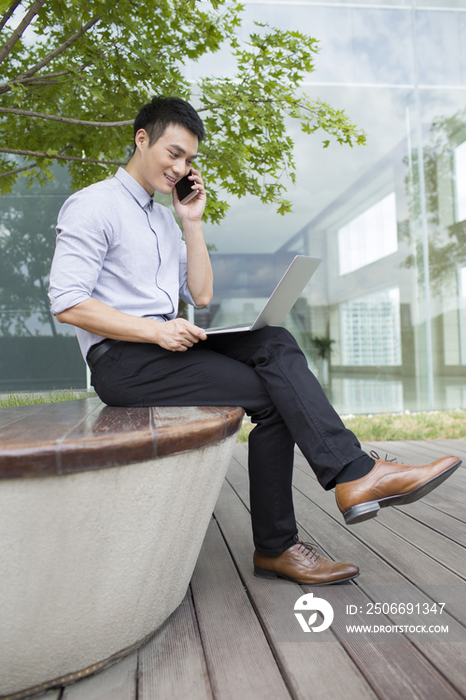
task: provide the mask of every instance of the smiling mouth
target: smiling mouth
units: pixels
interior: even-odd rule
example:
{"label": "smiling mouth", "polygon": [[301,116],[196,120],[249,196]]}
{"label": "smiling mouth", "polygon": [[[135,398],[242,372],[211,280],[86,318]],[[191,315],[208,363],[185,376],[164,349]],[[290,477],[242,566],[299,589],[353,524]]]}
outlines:
{"label": "smiling mouth", "polygon": [[168,181],[170,183],[174,185],[176,184],[177,180],[176,178],[171,177],[166,174],[165,173],[165,177]]}

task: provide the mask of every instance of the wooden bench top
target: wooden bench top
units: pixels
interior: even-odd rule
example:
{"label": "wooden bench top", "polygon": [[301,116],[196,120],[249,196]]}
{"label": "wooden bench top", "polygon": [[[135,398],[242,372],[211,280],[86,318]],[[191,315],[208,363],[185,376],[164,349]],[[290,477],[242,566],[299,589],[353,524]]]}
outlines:
{"label": "wooden bench top", "polygon": [[92,470],[134,463],[206,446],[218,442],[235,433],[243,417],[243,409],[236,407],[167,407],[119,408],[106,406],[96,397],[65,402],[10,408],[0,408],[0,478],[36,477]]}

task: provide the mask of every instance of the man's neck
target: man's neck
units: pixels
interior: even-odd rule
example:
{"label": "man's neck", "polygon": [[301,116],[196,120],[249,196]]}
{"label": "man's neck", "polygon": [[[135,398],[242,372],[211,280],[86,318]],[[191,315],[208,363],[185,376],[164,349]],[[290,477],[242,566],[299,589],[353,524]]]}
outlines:
{"label": "man's neck", "polygon": [[135,179],[146,191],[151,197],[154,195],[154,191],[147,182],[141,175],[137,163],[137,150],[133,155],[128,163],[125,168],[125,171]]}

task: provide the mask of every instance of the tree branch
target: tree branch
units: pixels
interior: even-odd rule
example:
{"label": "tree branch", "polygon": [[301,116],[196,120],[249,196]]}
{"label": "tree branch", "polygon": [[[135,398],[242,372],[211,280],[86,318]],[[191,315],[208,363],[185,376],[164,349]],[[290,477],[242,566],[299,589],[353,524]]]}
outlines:
{"label": "tree branch", "polygon": [[60,77],[67,75],[72,72],[70,70],[57,71],[59,72],[49,73],[43,74],[39,76],[17,77],[11,80],[6,83],[1,84],[0,87],[4,85],[8,85],[12,83],[32,83],[36,81],[44,81],[48,79]]}
{"label": "tree branch", "polygon": [[4,173],[0,173],[0,178],[8,177],[25,171],[31,169],[37,165],[37,163],[32,163],[17,169],[8,171]]}
{"label": "tree branch", "polygon": [[0,113],[11,114],[35,118],[39,118],[47,120],[51,120],[69,124],[96,127],[116,127],[132,125],[134,120],[129,120],[114,122],[101,122],[89,121],[63,117],[42,113],[29,111],[13,108],[8,108],[0,107]]}
{"label": "tree branch", "polygon": [[107,161],[82,157],[72,156],[66,156],[58,154],[50,154],[43,152],[4,148],[0,148],[0,152],[13,154],[22,156],[38,158],[63,160],[68,161],[76,161],[84,163],[91,163],[107,165],[114,165],[123,166],[127,164],[119,161]]}
{"label": "tree branch", "polygon": [[[92,19],[78,31],[59,46],[47,56],[24,73],[16,77],[16,79],[27,78],[33,75],[59,55],[65,51],[82,36],[93,26],[100,21],[102,15],[99,15]],[[46,0],[37,0],[42,4]]]}
{"label": "tree branch", "polygon": [[0,64],[12,49],[23,33],[26,28],[31,22],[33,18],[38,12],[40,8],[47,0],[36,0],[30,8],[18,26],[14,31],[9,39],[0,50]]}
{"label": "tree branch", "polygon": [[11,90],[11,85],[14,84],[37,85],[37,84],[41,85],[55,84],[60,82],[55,78],[70,74],[71,70],[62,71],[38,76],[34,76],[20,79],[16,78],[5,83],[0,83],[0,94],[3,94]]}
{"label": "tree branch", "polygon": [[12,2],[10,6],[4,14],[0,22],[0,31],[2,30],[10,18],[14,13],[17,7],[21,4],[22,0],[14,0],[16,1]]}

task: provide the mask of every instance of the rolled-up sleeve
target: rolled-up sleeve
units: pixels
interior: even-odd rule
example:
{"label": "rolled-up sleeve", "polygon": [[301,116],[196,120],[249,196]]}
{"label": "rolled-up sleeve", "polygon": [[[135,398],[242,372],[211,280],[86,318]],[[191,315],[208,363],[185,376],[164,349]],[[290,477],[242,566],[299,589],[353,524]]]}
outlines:
{"label": "rolled-up sleeve", "polygon": [[102,198],[93,198],[85,190],[75,194],[66,201],[58,216],[56,247],[50,275],[49,295],[52,313],[56,315],[86,300],[91,297],[102,269],[104,260],[113,235],[112,227],[102,208]]}
{"label": "rolled-up sleeve", "polygon": [[[91,297],[125,314],[165,321],[177,315],[179,297],[194,305],[187,283],[187,250],[180,230],[169,208],[155,202],[147,191],[125,170],[119,169],[114,178],[96,183],[74,194],[65,202],[58,216],[56,248],[51,268],[49,291],[52,313],[56,315],[85,301]],[[77,334],[83,356],[86,357],[88,349],[102,338],[78,328]]]}

